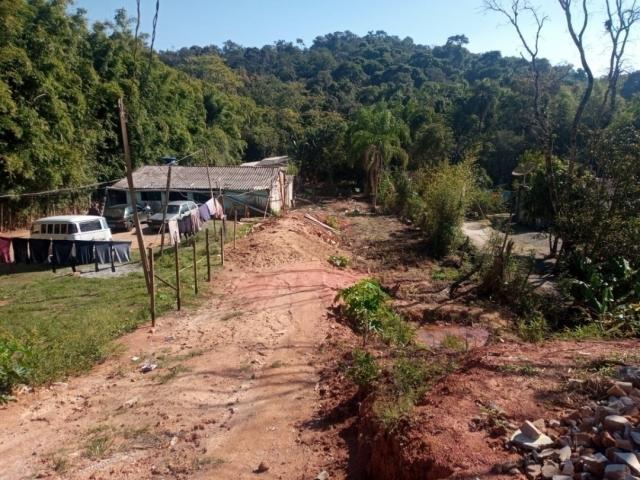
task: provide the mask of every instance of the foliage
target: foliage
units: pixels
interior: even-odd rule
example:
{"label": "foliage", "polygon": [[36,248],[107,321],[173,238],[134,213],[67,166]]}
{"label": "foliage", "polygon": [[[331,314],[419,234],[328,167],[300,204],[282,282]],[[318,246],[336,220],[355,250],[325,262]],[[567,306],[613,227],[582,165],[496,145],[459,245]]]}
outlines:
{"label": "foliage", "polygon": [[451,253],[461,240],[461,228],[465,214],[474,196],[476,187],[473,162],[469,160],[455,165],[445,163],[427,171],[423,171],[416,180],[421,206],[420,213],[416,221],[423,229],[434,255],[441,257]]}
{"label": "foliage", "polygon": [[347,370],[347,376],[357,385],[362,388],[368,388],[378,377],[380,373],[380,370],[375,358],[371,353],[364,350],[357,349],[352,352],[353,359],[352,364]]}
{"label": "foliage", "polygon": [[349,264],[350,263],[348,258],[344,256],[340,255],[330,255],[328,259],[328,262],[332,265],[336,267],[341,269],[346,268]]}
{"label": "foliage", "polygon": [[535,343],[542,342],[549,335],[549,328],[546,320],[544,316],[538,312],[535,312],[518,320],[518,333],[519,337],[528,342]]}
{"label": "foliage", "polygon": [[383,291],[379,283],[370,279],[363,279],[354,285],[341,290],[336,298],[344,300],[346,317],[350,320],[363,335],[363,344],[366,344],[369,333],[374,332],[379,332],[382,327],[382,318],[386,313],[386,308],[385,303],[389,296]]}
{"label": "foliage", "polygon": [[33,359],[33,354],[32,350],[11,336],[5,335],[0,338],[0,403],[5,402],[9,397],[13,388],[18,384],[28,382],[30,378]]}

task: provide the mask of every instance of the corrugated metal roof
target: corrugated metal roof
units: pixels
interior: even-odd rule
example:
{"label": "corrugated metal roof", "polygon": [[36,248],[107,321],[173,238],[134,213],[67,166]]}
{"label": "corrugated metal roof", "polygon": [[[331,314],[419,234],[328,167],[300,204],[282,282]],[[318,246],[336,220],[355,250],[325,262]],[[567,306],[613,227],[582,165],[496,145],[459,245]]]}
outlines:
{"label": "corrugated metal roof", "polygon": [[[252,167],[232,166],[208,167],[172,166],[171,190],[209,190],[209,183],[207,171],[209,167],[212,189],[235,190],[269,190],[273,182],[278,176],[280,170],[275,167]],[[134,171],[133,176],[135,190],[164,190],[166,186],[168,166],[144,166]],[[120,190],[128,189],[126,178],[120,180],[110,188]]]}
{"label": "corrugated metal roof", "polygon": [[263,159],[259,161],[249,162],[244,163],[240,166],[247,167],[253,166],[266,167],[286,167],[290,160],[290,156],[276,156],[274,157],[268,157]]}

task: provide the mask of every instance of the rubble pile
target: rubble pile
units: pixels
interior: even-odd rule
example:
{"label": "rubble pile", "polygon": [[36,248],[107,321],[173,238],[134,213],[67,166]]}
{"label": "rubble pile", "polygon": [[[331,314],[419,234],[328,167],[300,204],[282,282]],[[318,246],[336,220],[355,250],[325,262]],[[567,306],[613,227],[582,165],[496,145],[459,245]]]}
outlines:
{"label": "rubble pile", "polygon": [[625,377],[634,381],[611,381],[607,390],[607,399],[599,402],[591,401],[560,420],[525,422],[512,434],[509,445],[523,453],[522,461],[502,468],[503,473],[519,474],[524,473],[529,479],[560,480],[594,480],[598,479],[617,480],[640,480],[640,376]]}

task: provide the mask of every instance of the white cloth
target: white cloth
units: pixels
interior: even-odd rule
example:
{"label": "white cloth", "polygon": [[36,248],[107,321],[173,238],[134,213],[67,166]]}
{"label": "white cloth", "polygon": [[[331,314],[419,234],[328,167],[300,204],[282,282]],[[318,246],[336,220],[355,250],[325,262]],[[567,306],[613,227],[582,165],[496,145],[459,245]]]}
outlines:
{"label": "white cloth", "polygon": [[176,241],[179,245],[180,243],[180,238],[177,220],[173,219],[167,222],[169,235],[170,237],[170,245],[174,245]]}

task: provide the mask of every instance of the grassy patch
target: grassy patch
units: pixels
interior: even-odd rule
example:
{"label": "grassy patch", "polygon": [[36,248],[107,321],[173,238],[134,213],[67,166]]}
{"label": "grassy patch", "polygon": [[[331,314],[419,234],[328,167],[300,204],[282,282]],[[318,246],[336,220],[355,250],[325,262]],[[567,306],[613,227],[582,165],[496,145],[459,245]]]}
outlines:
{"label": "grassy patch", "polygon": [[104,458],[113,444],[113,438],[106,428],[101,430],[101,431],[92,435],[86,443],[85,448],[85,456],[92,460],[98,460]]}
{"label": "grassy patch", "polygon": [[167,383],[177,377],[181,373],[190,371],[190,369],[182,364],[178,364],[168,368],[166,372],[158,374],[155,379],[158,384],[163,384]]}
{"label": "grassy patch", "polygon": [[331,265],[336,267],[342,269],[346,268],[349,264],[350,263],[348,258],[344,256],[340,255],[331,255],[328,257],[328,261]]}
{"label": "grassy patch", "polygon": [[[149,305],[143,273],[134,273],[117,277],[90,278],[70,275],[65,268],[56,274],[27,266],[14,273],[2,275],[6,270],[0,271],[0,342],[17,342],[28,351],[30,358],[26,366],[29,371],[28,382],[38,384],[59,380],[67,376],[84,372],[114,352],[114,339],[150,320]],[[172,283],[176,277],[172,250],[156,256],[155,265],[157,274]],[[161,314],[175,308],[175,297],[172,290],[158,282],[157,313]],[[197,302],[193,290],[193,276],[190,269],[185,269],[181,276],[183,306],[194,306]],[[184,244],[179,251],[181,267],[192,265],[192,248]],[[197,254],[200,259],[205,255],[204,230],[197,235]],[[218,242],[211,241],[212,262],[217,263]],[[205,282],[204,261],[199,264],[199,282]],[[238,231],[239,236],[246,234],[252,225],[242,223]],[[209,221],[210,240],[217,238],[212,225]],[[133,262],[139,259],[137,251],[132,251]],[[227,238],[232,238],[232,228],[227,228]]]}
{"label": "grassy patch", "polygon": [[275,369],[283,367],[285,364],[285,363],[279,360],[273,361],[269,368]]}
{"label": "grassy patch", "polygon": [[534,376],[538,374],[538,370],[532,365],[528,363],[522,365],[512,364],[506,364],[498,366],[498,370],[504,373],[523,376]]}
{"label": "grassy patch", "polygon": [[467,350],[467,342],[462,338],[458,336],[451,334],[446,334],[441,343],[441,347],[447,349],[447,350],[458,351],[458,352]]}
{"label": "grassy patch", "polygon": [[432,280],[437,281],[454,281],[458,279],[460,275],[460,271],[458,269],[447,267],[438,267],[431,271],[431,276]]}

